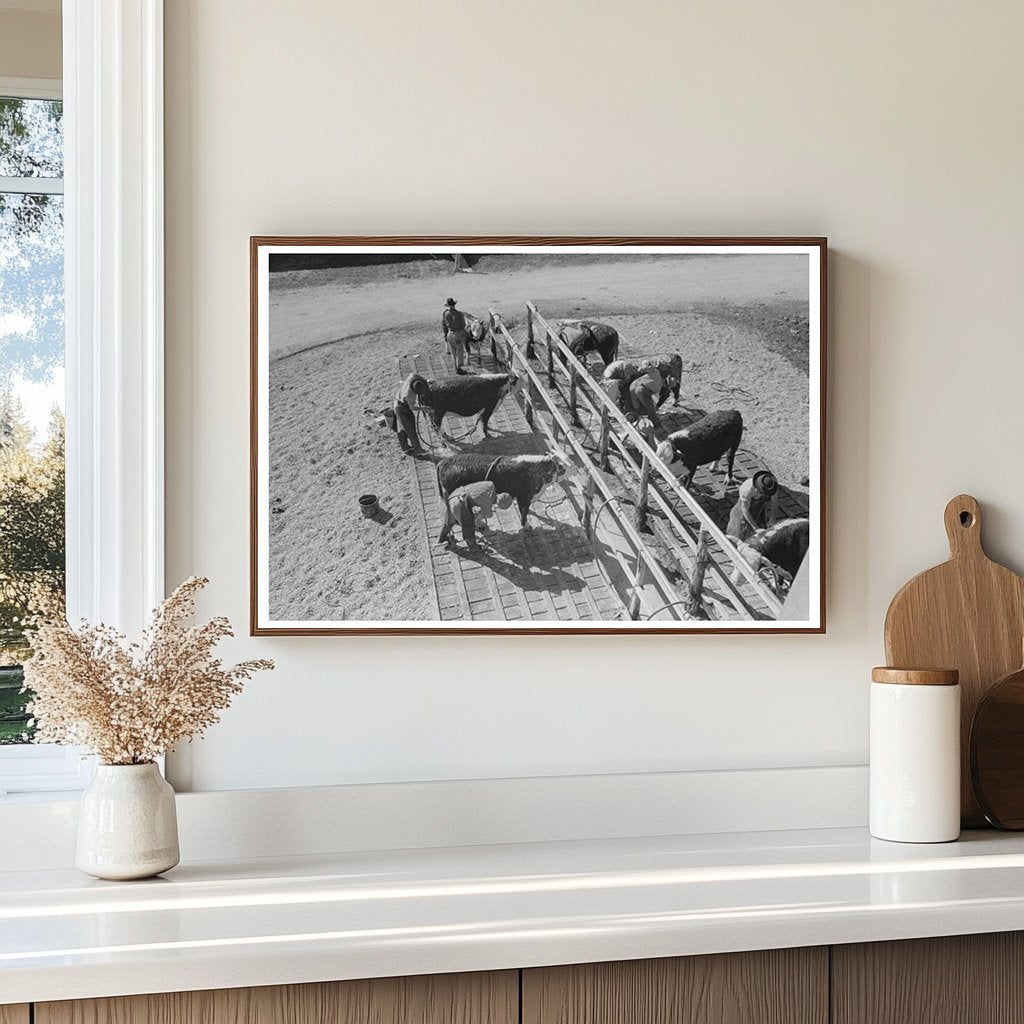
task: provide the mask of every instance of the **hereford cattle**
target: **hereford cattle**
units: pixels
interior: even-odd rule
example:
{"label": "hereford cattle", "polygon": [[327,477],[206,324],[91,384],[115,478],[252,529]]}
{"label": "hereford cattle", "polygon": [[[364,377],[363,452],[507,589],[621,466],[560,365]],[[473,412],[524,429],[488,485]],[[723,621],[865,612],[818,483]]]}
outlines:
{"label": "hereford cattle", "polygon": [[618,332],[612,326],[592,321],[564,321],[560,326],[558,337],[569,349],[571,353],[586,366],[588,352],[597,352],[607,367],[618,358],[619,340]]}
{"label": "hereford cattle", "polygon": [[451,413],[466,417],[478,414],[484,437],[488,435],[488,422],[498,404],[519,385],[518,379],[514,373],[468,375],[435,380],[418,379],[413,381],[411,386],[421,408],[429,410],[431,421],[435,429],[440,432],[445,414]]}
{"label": "hereford cattle", "polygon": [[480,481],[492,481],[499,493],[510,493],[516,499],[522,522],[524,528],[532,499],[549,485],[565,478],[572,470],[572,462],[563,454],[494,456],[483,454],[463,453],[441,459],[436,466],[439,492],[444,503],[453,491],[464,485]]}
{"label": "hereford cattle", "polygon": [[681,463],[683,468],[682,478],[683,486],[688,489],[697,468],[703,464],[716,463],[724,456],[727,461],[727,484],[735,484],[733,470],[735,455],[742,437],[743,427],[742,416],[738,410],[716,410],[684,428],[669,435],[657,448],[657,456],[670,466]]}
{"label": "hereford cattle", "polygon": [[758,531],[752,537],[738,545],[740,552],[756,571],[769,570],[775,578],[776,589],[779,590],[780,578],[790,581],[795,577],[807,553],[809,546],[809,520],[805,518],[792,518],[783,520],[763,530]]}

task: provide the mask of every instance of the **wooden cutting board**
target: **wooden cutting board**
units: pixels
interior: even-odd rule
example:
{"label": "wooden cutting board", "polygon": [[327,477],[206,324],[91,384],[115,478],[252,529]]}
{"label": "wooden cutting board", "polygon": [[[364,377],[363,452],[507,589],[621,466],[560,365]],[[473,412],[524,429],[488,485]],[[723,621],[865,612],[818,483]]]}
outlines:
{"label": "wooden cutting board", "polygon": [[975,710],[990,686],[1020,666],[1021,639],[1024,634],[1024,578],[986,557],[981,540],[982,514],[978,502],[969,495],[958,495],[947,504],[944,515],[951,559],[912,578],[893,598],[885,619],[885,647],[888,666],[900,668],[958,668],[962,693],[961,728],[961,812],[963,827],[982,827],[987,823],[973,795],[970,773],[970,732]]}

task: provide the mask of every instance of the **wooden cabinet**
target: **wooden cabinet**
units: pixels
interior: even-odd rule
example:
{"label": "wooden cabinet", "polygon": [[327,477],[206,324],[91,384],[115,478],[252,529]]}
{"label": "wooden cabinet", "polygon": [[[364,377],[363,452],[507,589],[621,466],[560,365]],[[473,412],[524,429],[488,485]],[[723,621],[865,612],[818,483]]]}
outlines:
{"label": "wooden cabinet", "polygon": [[0,1024],[151,1024],[1024,1024],[1024,932],[791,949],[503,971],[37,1003],[32,1017],[28,1006],[0,1006]]}
{"label": "wooden cabinet", "polygon": [[998,933],[990,934],[836,946],[832,947],[831,983],[833,1024],[1014,1024],[1024,1021],[1024,933]]}
{"label": "wooden cabinet", "polygon": [[818,947],[534,969],[523,971],[522,1024],[825,1024],[828,1020],[828,949]]}
{"label": "wooden cabinet", "polygon": [[[34,1024],[518,1024],[518,971],[460,974],[152,995],[36,1004]],[[9,1023],[0,1016],[0,1024]]]}

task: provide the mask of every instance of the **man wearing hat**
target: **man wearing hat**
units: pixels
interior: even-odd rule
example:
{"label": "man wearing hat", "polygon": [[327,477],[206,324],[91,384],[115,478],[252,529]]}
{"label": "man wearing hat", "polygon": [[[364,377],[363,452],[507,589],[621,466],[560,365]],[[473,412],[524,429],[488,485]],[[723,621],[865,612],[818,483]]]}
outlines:
{"label": "man wearing hat", "polygon": [[778,514],[778,482],[772,473],[766,470],[759,470],[741,485],[736,503],[731,511],[726,531],[727,535],[739,541],[745,541],[758,531],[765,529],[776,521]]}
{"label": "man wearing hat", "polygon": [[415,412],[418,402],[414,388],[415,382],[425,380],[419,373],[408,374],[397,393],[391,408],[383,410],[378,420],[383,425],[387,425],[391,430],[396,432],[401,449],[407,454],[418,455],[423,453],[417,430]]}
{"label": "man wearing hat", "polygon": [[464,366],[469,338],[464,314],[456,308],[456,300],[449,297],[446,301],[446,307],[442,316],[442,327],[444,338],[450,353],[455,362],[457,374],[461,375],[465,374]]}

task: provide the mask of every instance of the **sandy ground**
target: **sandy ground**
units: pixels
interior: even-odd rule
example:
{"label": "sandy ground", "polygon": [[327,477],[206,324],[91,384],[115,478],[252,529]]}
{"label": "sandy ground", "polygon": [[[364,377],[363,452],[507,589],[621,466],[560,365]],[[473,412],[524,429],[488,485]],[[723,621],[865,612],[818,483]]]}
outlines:
{"label": "sandy ground", "polygon": [[[624,355],[678,351],[685,361],[681,404],[691,410],[738,407],[745,418],[744,445],[775,471],[784,484],[797,489],[808,470],[808,332],[805,263],[800,257],[774,255],[753,257],[643,257],[587,260],[547,257],[544,266],[520,257],[484,259],[473,274],[452,275],[450,263],[412,264],[377,269],[296,271],[272,274],[270,309],[270,608],[273,619],[359,619],[422,620],[432,615],[431,582],[412,476],[392,432],[377,426],[371,417],[392,398],[397,385],[396,359],[440,347],[440,314],[448,294],[477,316],[495,307],[522,337],[523,302],[530,297],[549,319],[584,315],[608,322],[620,331]],[[377,520],[360,517],[355,498],[368,490],[379,495],[384,512]]]}

